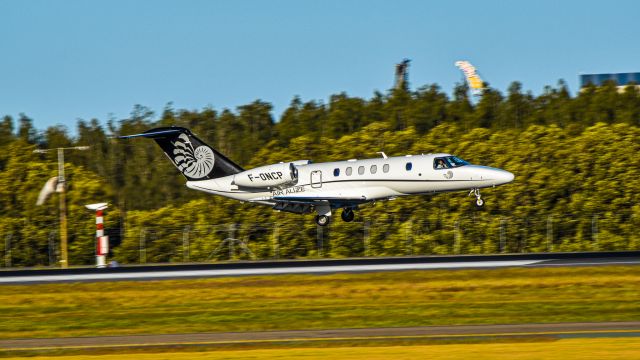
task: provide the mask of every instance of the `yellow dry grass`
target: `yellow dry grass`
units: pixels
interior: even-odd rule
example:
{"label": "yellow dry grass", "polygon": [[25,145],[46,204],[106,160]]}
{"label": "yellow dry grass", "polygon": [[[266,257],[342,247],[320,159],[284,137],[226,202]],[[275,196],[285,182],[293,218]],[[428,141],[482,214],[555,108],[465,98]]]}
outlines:
{"label": "yellow dry grass", "polygon": [[180,280],[50,284],[0,287],[0,338],[85,336],[131,334],[340,328],[472,324],[586,321],[623,321],[640,320],[640,266],[599,266],[594,267],[542,268],[517,268],[490,270],[453,270],[390,272],[355,274],[272,276]]}
{"label": "yellow dry grass", "polygon": [[33,360],[116,360],[124,359],[155,360],[219,360],[223,359],[236,360],[272,359],[285,360],[315,359],[350,360],[360,359],[375,360],[402,359],[435,359],[444,360],[467,359],[481,360],[496,359],[527,360],[555,359],[560,360],[588,360],[623,359],[627,360],[640,359],[640,340],[636,338],[601,338],[599,339],[565,339],[552,342],[530,343],[505,343],[395,346],[371,347],[317,348],[302,348],[190,352],[103,355],[47,356],[29,357]]}

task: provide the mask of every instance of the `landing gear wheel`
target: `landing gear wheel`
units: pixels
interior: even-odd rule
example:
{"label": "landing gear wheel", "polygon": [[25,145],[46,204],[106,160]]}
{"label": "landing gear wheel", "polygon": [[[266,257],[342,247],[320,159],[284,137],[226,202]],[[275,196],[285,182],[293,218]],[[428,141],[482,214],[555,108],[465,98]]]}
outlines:
{"label": "landing gear wheel", "polygon": [[477,189],[472,189],[470,193],[469,192],[470,197],[471,195],[475,195],[476,199],[476,204],[478,208],[479,208],[483,207],[484,203],[484,202],[481,197],[480,189],[475,188]]}
{"label": "landing gear wheel", "polygon": [[341,216],[342,220],[346,222],[350,222],[354,220],[355,216],[355,214],[353,210],[351,209],[344,209],[341,214]]}
{"label": "landing gear wheel", "polygon": [[315,217],[315,222],[316,220],[317,225],[321,226],[325,226],[329,224],[330,220],[330,217],[325,215],[319,215]]}

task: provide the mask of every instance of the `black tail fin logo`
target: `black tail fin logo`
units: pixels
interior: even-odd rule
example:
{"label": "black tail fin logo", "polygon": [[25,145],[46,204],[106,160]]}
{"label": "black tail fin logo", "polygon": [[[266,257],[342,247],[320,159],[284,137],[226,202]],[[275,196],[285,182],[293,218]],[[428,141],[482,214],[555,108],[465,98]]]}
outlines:
{"label": "black tail fin logo", "polygon": [[156,141],[156,142],[178,170],[190,181],[207,180],[233,175],[243,171],[243,169],[225,156],[206,144],[187,129],[179,127],[163,127],[149,130],[143,133],[134,135],[120,136],[121,139],[128,139],[140,137],[150,138]]}
{"label": "black tail fin logo", "polygon": [[215,158],[213,150],[205,145],[194,147],[189,138],[186,134],[181,133],[173,144],[174,148],[173,153],[173,160],[176,167],[186,176],[193,179],[201,179],[207,177],[213,169],[215,164]]}

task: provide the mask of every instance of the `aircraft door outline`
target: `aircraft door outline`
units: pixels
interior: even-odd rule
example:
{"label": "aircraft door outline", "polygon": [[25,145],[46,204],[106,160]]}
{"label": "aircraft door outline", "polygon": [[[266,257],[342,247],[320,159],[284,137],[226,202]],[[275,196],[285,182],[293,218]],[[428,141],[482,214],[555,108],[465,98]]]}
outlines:
{"label": "aircraft door outline", "polygon": [[314,188],[321,188],[322,186],[322,171],[320,170],[315,170],[310,173],[311,180],[310,178],[311,187]]}

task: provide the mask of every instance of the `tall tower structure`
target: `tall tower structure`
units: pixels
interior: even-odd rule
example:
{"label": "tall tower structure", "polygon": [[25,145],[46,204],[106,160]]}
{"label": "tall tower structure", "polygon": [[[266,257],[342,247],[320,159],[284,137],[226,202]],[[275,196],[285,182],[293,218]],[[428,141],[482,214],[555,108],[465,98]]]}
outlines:
{"label": "tall tower structure", "polygon": [[408,69],[410,60],[406,58],[400,63],[396,64],[395,73],[395,88],[397,89],[406,88],[408,85]]}

